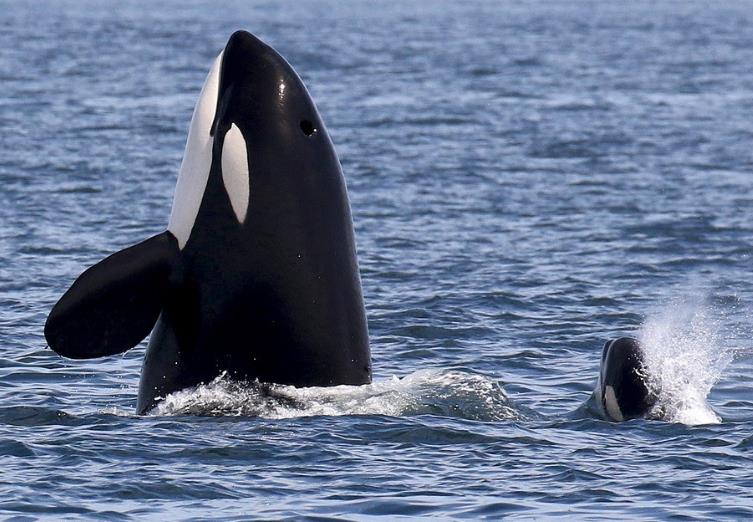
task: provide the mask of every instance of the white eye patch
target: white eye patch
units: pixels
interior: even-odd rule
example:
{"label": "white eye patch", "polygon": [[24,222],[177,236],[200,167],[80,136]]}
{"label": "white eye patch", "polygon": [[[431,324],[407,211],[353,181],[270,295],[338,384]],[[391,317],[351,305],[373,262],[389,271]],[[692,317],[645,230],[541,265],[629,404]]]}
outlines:
{"label": "white eye patch", "polygon": [[225,135],[221,160],[223,182],[234,212],[239,223],[243,223],[246,217],[249,201],[249,172],[247,146],[244,138],[240,130],[234,123]]}
{"label": "white eye patch", "polygon": [[619,407],[615,392],[613,387],[609,385],[605,387],[604,397],[606,410],[611,418],[616,421],[623,421],[624,417]]}

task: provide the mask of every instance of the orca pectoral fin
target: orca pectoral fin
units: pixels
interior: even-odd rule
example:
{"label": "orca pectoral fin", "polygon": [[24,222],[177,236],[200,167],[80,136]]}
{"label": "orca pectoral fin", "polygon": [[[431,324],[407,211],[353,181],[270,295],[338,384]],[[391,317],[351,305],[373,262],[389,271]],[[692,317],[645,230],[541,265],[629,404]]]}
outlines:
{"label": "orca pectoral fin", "polygon": [[160,314],[168,287],[170,274],[178,258],[180,252],[176,238],[168,231],[114,254],[84,271],[52,309],[46,321],[44,333],[49,346],[60,355],[74,359],[87,359],[122,353],[135,346],[148,335]]}

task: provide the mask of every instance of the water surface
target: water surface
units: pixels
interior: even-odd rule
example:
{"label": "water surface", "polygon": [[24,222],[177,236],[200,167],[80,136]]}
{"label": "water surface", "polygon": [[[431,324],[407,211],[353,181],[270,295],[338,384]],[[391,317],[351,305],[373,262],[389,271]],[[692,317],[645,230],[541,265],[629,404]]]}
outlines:
{"label": "water surface", "polygon": [[[521,2],[294,2],[160,3],[41,2],[0,4],[0,75],[0,147],[0,512],[8,516],[109,518],[446,517],[698,518],[751,518],[753,428],[751,333],[753,221],[753,4],[733,1],[711,10],[701,2],[617,5]],[[81,271],[105,256],[165,229],[191,113],[210,62],[237,28],[252,30],[284,54],[309,86],[342,160],[352,204],[374,361],[375,383],[365,388],[308,389],[239,387],[224,380],[172,397],[150,417],[133,416],[144,344],[122,356],[86,362],[63,360],[47,348],[41,331],[49,309]],[[610,424],[581,409],[593,388],[603,341],[617,335],[639,335],[648,346],[655,374],[666,390],[667,419]]]}

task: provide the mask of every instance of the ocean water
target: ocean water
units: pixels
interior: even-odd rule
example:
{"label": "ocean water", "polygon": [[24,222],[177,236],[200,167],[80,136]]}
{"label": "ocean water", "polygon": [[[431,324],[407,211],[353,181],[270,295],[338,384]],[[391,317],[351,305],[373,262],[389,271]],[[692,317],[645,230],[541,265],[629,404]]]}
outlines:
{"label": "ocean water", "polygon": [[[9,519],[197,519],[550,518],[753,518],[753,312],[753,4],[686,2],[447,2],[158,2],[0,2],[0,513]],[[121,356],[89,361],[65,361],[47,348],[41,329],[51,307],[83,269],[116,251],[165,229],[192,109],[212,59],[238,27],[252,31],[284,54],[309,86],[341,158],[351,198],[373,352],[374,384],[313,390],[218,381],[174,394],[147,417],[133,415],[145,343]],[[593,415],[586,404],[595,383],[602,343],[617,335],[636,335],[647,348],[651,380],[661,385],[663,418],[612,424]]]}

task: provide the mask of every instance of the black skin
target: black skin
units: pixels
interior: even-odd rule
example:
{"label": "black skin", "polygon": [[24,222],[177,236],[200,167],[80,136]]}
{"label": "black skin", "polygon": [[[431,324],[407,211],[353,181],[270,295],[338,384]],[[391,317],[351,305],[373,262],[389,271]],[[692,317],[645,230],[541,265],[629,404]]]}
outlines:
{"label": "black skin", "polygon": [[[214,143],[213,160],[206,192],[192,232],[171,279],[171,291],[150,342],[144,366],[137,410],[142,413],[154,405],[155,397],[211,379],[226,369],[232,378],[304,386],[357,385],[371,382],[368,337],[350,212],[344,180],[336,154],[317,111],[300,79],[278,53],[248,33],[238,31],[229,40],[222,59],[217,113],[213,127]],[[234,123],[244,136],[249,154],[251,195],[246,220],[242,226],[234,214],[222,180],[221,157],[223,138]],[[285,85],[283,98],[279,96],[279,85]]]}
{"label": "black skin", "polygon": [[[167,273],[167,282],[151,292],[160,305],[145,357],[136,412],[143,414],[170,392],[210,381],[226,371],[230,378],[302,386],[359,385],[371,382],[370,350],[350,210],[344,179],[335,150],[311,98],[294,70],[276,51],[245,31],[233,33],[224,50],[220,73],[217,111],[212,129],[213,157],[207,185],[190,237],[181,251],[170,231],[142,243],[164,245],[154,268],[134,274],[123,273],[116,278],[138,285],[144,274]],[[112,318],[101,330],[109,332],[105,348],[64,350],[92,337],[66,324],[76,315],[77,302],[84,300],[89,308],[110,308],[115,315],[131,314],[139,325],[146,320],[107,294],[117,284],[82,284],[83,274],[51,312],[46,329],[49,346],[66,357],[83,358],[121,352],[135,345],[123,325]],[[221,161],[224,138],[232,123],[240,130],[247,145],[251,195],[245,222],[239,224],[222,180]],[[130,252],[130,265],[147,252]],[[140,285],[154,288],[152,280]],[[88,270],[96,272],[103,262]],[[121,263],[125,273],[129,263]]]}
{"label": "black skin", "polygon": [[605,414],[610,417],[606,406],[605,390],[607,386],[612,386],[621,412],[625,420],[642,417],[649,413],[655,404],[657,399],[656,395],[646,382],[644,367],[644,355],[639,342],[635,338],[623,337],[605,343],[602,355],[600,374],[600,395],[602,402],[601,407]]}

